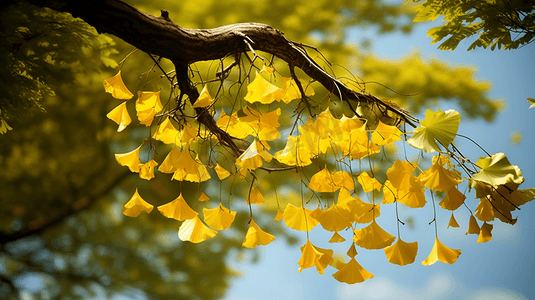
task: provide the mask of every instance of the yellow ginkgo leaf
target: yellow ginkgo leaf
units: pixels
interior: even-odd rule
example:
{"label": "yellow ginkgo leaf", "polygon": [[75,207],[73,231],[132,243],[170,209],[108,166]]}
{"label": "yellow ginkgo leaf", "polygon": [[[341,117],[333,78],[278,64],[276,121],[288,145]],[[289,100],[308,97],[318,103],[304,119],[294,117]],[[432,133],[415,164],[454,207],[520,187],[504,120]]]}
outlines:
{"label": "yellow ginkgo leaf", "polygon": [[290,228],[301,231],[311,231],[314,227],[318,225],[319,221],[311,215],[314,211],[300,207],[299,208],[295,206],[290,203],[288,203],[283,213],[283,218],[286,225]]}
{"label": "yellow ginkgo leaf", "polygon": [[179,131],[174,127],[169,118],[166,118],[158,127],[156,132],[154,133],[153,138],[157,140],[161,141],[166,144],[177,144],[179,147],[182,143],[180,141]]}
{"label": "yellow ginkgo leaf", "polygon": [[157,113],[163,109],[163,106],[160,101],[160,91],[156,92],[146,92],[138,91],[138,98],[136,101],[136,109],[138,118],[140,123],[148,127],[151,125],[155,115]]}
{"label": "yellow ginkgo leaf", "polygon": [[276,215],[274,219],[276,221],[281,221],[279,220],[283,219],[283,213],[280,209],[279,207],[277,210],[277,211]]}
{"label": "yellow ginkgo leaf", "polygon": [[483,222],[493,221],[495,217],[495,213],[490,199],[486,197],[485,198],[481,198],[479,204],[476,208],[475,218],[476,217]]}
{"label": "yellow ginkgo leaf", "polygon": [[358,254],[354,243],[351,243],[351,247],[349,249],[346,254],[350,257],[353,258]]}
{"label": "yellow ginkgo leaf", "polygon": [[484,243],[490,241],[492,238],[492,234],[491,232],[493,228],[493,225],[485,222],[484,223],[481,227],[477,243]]}
{"label": "yellow ginkgo leaf", "polygon": [[230,135],[239,139],[243,139],[249,135],[254,135],[255,133],[254,129],[246,122],[242,122],[238,116],[237,112],[233,112],[231,116],[226,115],[223,109],[216,124],[217,126],[222,129],[229,133]]}
{"label": "yellow ginkgo leaf", "polygon": [[166,204],[159,206],[158,209],[162,215],[168,218],[172,218],[177,220],[182,221],[196,217],[199,214],[191,208],[187,203],[183,197],[181,192],[179,197],[172,201]]}
{"label": "yellow ginkgo leaf", "polygon": [[110,93],[114,98],[119,99],[123,99],[127,100],[132,98],[134,96],[133,95],[128,89],[125,85],[122,79],[121,73],[120,69],[119,72],[114,76],[105,80],[104,80],[103,84],[106,92]]}
{"label": "yellow ginkgo leaf", "polygon": [[154,167],[158,165],[158,163],[152,159],[148,162],[140,165],[139,176],[140,178],[144,179],[149,180],[155,177],[154,172]]}
{"label": "yellow ginkgo leaf", "polygon": [[399,193],[397,189],[391,184],[390,180],[386,180],[383,186],[383,199],[381,203],[384,204],[388,204],[393,203],[399,199]]}
{"label": "yellow ginkgo leaf", "polygon": [[259,102],[265,104],[269,104],[275,101],[280,101],[284,94],[284,90],[281,89],[270,83],[257,73],[255,78],[247,87],[247,93],[244,99],[250,103]]}
{"label": "yellow ginkgo leaf", "polygon": [[135,172],[135,173],[139,172],[141,163],[139,159],[139,155],[140,149],[142,145],[139,146],[139,147],[132,151],[127,153],[121,154],[115,154],[115,157],[118,162],[121,166],[127,166],[130,170],[131,172]]}
{"label": "yellow ginkgo leaf", "polygon": [[266,65],[263,65],[261,71],[260,69],[260,73],[268,74],[272,74],[274,72],[274,68]]}
{"label": "yellow ginkgo leaf", "polygon": [[[292,100],[301,98],[301,93],[295,81],[291,78],[282,77],[283,82],[281,88],[284,92],[284,95],[281,100],[285,103],[289,104]],[[306,97],[307,96],[313,96],[315,93],[311,86],[309,85],[304,85],[301,81],[301,84],[305,92]]]}
{"label": "yellow ginkgo leaf", "polygon": [[350,284],[358,283],[373,278],[374,275],[370,273],[361,266],[355,259],[356,258],[351,258],[351,260],[341,268],[337,272],[332,275],[334,278],[340,282],[344,282]]}
{"label": "yellow ginkgo leaf", "polygon": [[199,243],[215,236],[217,232],[211,229],[204,224],[196,214],[193,218],[185,220],[181,225],[178,232],[178,236],[180,240],[185,241],[189,241],[193,243]]}
{"label": "yellow ginkgo leaf", "polygon": [[402,191],[397,193],[401,194],[398,200],[398,202],[402,203],[412,208],[420,208],[425,206],[426,202],[424,193],[426,189],[423,189],[423,184],[418,178],[411,175],[409,178],[409,183],[408,190]]}
{"label": "yellow ginkgo leaf", "polygon": [[236,165],[237,165],[243,168],[239,171],[243,175],[247,175],[244,173],[248,170],[253,170],[258,168],[262,166],[263,160],[267,162],[271,161],[272,157],[270,153],[266,151],[264,145],[255,139],[251,144],[236,160]]}
{"label": "yellow ginkgo leaf", "polygon": [[455,210],[461,206],[464,202],[466,198],[466,196],[462,193],[455,187],[454,187],[447,191],[446,195],[439,203],[440,206],[444,209],[451,210]]}
{"label": "yellow ginkgo leaf", "polygon": [[314,247],[308,238],[307,241],[305,245],[300,248],[302,253],[302,255],[299,261],[298,260],[298,265],[300,266],[298,270],[300,272],[304,269],[312,267],[317,265],[319,261],[323,254],[319,251],[317,250],[315,246]]}
{"label": "yellow ginkgo leaf", "polygon": [[275,153],[274,157],[280,162],[290,166],[296,166],[303,167],[311,164],[312,163],[311,159],[313,155],[299,140],[301,136],[289,136],[285,148],[279,152]]}
{"label": "yellow ginkgo leaf", "polygon": [[253,203],[254,204],[261,204],[266,202],[265,198],[264,198],[260,192],[257,187],[253,187],[251,190],[249,197],[247,199],[247,204],[249,205]]}
{"label": "yellow ginkgo leaf", "polygon": [[254,248],[260,245],[266,245],[272,242],[276,237],[264,231],[255,223],[253,219],[251,219],[249,228],[246,234],[246,236],[242,244],[242,246],[249,248]]}
{"label": "yellow ginkgo leaf", "polygon": [[360,184],[362,187],[365,193],[372,192],[370,191],[375,190],[380,191],[382,187],[382,184],[375,178],[370,177],[367,172],[363,172],[358,175],[357,179]]}
{"label": "yellow ginkgo leaf", "polygon": [[271,141],[280,138],[280,134],[277,129],[281,125],[278,121],[279,117],[281,115],[281,111],[280,107],[275,110],[267,112],[259,112],[248,106],[245,106],[242,110],[247,116],[240,117],[239,121],[248,125],[252,130],[251,134],[256,136],[258,140],[265,141]]}
{"label": "yellow ginkgo leaf", "polygon": [[207,90],[207,85],[204,85],[204,86],[198,98],[193,105],[193,109],[194,108],[206,107],[212,105],[214,102],[214,100],[209,93],[208,88]]}
{"label": "yellow ginkgo leaf", "polygon": [[126,101],[116,107],[106,115],[106,117],[112,120],[119,125],[118,130],[116,131],[120,132],[126,128],[131,122],[131,119],[126,107]]}
{"label": "yellow ginkgo leaf", "polygon": [[204,193],[202,191],[199,197],[198,201],[203,202],[205,202],[209,200],[210,198]]}
{"label": "yellow ginkgo leaf", "polygon": [[468,229],[465,235],[470,234],[479,234],[480,232],[480,228],[474,215],[471,215],[469,220],[469,224]]}
{"label": "yellow ginkgo leaf", "polygon": [[462,182],[462,180],[459,172],[457,171],[444,168],[445,164],[449,163],[449,158],[444,156],[434,156],[432,160],[433,160],[433,164],[430,168],[419,175],[418,178],[424,183],[425,187],[435,191],[444,192],[448,191],[457,185]]}
{"label": "yellow ginkgo leaf", "polygon": [[334,203],[330,208],[325,211],[319,216],[318,220],[324,229],[331,232],[340,231],[345,229],[351,226],[353,220],[350,219],[350,210],[339,206]]}
{"label": "yellow ginkgo leaf", "polygon": [[461,249],[453,249],[449,248],[444,245],[435,237],[435,243],[429,255],[422,263],[424,265],[432,265],[438,261],[445,263],[452,264],[457,260],[461,253]]}
{"label": "yellow ginkgo leaf", "polygon": [[363,248],[368,249],[381,249],[391,245],[395,238],[387,232],[382,229],[374,220],[371,224],[361,229],[354,230],[355,234],[353,238],[356,245]]}
{"label": "yellow ginkgo leaf", "polygon": [[148,203],[143,199],[141,197],[138,192],[138,191],[137,187],[136,190],[134,194],[130,200],[123,206],[123,214],[130,217],[137,217],[143,210],[147,213],[151,212],[154,206]]}
{"label": "yellow ginkgo leaf", "polygon": [[220,203],[219,206],[212,209],[203,208],[204,220],[205,223],[212,228],[218,230],[223,230],[229,228],[236,216],[236,212],[226,208]]}
{"label": "yellow ginkgo leaf", "polygon": [[220,181],[230,176],[231,174],[231,173],[219,165],[219,163],[216,163],[216,165],[214,168],[218,177]]}
{"label": "yellow ginkgo leaf", "polygon": [[338,232],[334,232],[333,236],[330,238],[329,243],[340,243],[346,241],[346,239],[341,236]]}
{"label": "yellow ginkgo leaf", "polygon": [[211,178],[210,174],[208,172],[206,167],[198,158],[194,159],[191,156],[189,152],[189,143],[183,152],[179,156],[177,160],[173,165],[176,169],[173,175],[172,179],[180,181],[186,180],[192,182],[203,182]]}
{"label": "yellow ginkgo leaf", "polygon": [[372,134],[371,139],[372,137],[372,142],[379,146],[389,145],[401,139],[402,132],[396,127],[385,124],[380,120],[375,130]]}
{"label": "yellow ginkgo leaf", "polygon": [[182,153],[178,147],[173,147],[173,148],[168,154],[158,169],[160,172],[165,173],[173,173],[178,169],[178,165],[177,164]]}
{"label": "yellow ginkgo leaf", "polygon": [[460,226],[454,217],[453,213],[453,211],[449,221],[447,228],[452,227],[456,228],[460,227]]}
{"label": "yellow ginkgo leaf", "polygon": [[412,173],[417,167],[406,161],[402,161],[398,159],[387,171],[386,174],[389,180],[393,187],[394,187],[398,190],[408,190],[410,185],[410,180]]}
{"label": "yellow ginkgo leaf", "polygon": [[424,150],[427,153],[435,151],[440,152],[440,148],[437,142],[443,147],[448,147],[449,145],[454,139],[457,133],[460,122],[460,115],[457,111],[451,110],[444,112],[439,109],[435,112],[427,110],[425,119],[420,122],[421,127],[415,129],[412,137],[407,142],[412,146],[418,149]]}
{"label": "yellow ginkgo leaf", "polygon": [[311,189],[317,192],[334,192],[340,188],[339,186],[336,186],[334,182],[331,174],[327,168],[326,166],[325,168],[318,172],[313,175],[308,186]]}
{"label": "yellow ginkgo leaf", "polygon": [[332,179],[334,183],[334,185],[340,188],[342,187],[348,190],[354,190],[355,187],[353,179],[349,173],[345,171],[336,171],[332,173]]}
{"label": "yellow ginkgo leaf", "polygon": [[476,174],[472,175],[472,180],[479,181],[495,187],[509,183],[521,184],[524,180],[521,172],[517,165],[511,165],[504,153],[498,153],[488,157],[479,158],[476,165],[482,169]]}
{"label": "yellow ginkgo leaf", "polygon": [[385,254],[387,258],[390,263],[395,264],[402,266],[409,264],[412,264],[415,260],[417,254],[418,246],[417,242],[407,243],[402,240],[398,237],[398,241],[392,245],[385,248],[384,249]]}

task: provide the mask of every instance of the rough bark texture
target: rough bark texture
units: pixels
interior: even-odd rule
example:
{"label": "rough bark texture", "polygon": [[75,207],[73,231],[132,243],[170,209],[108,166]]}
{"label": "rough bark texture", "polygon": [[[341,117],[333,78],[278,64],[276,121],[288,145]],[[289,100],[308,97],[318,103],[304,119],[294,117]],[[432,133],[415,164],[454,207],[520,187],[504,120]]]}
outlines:
{"label": "rough bark texture", "polygon": [[[234,24],[211,29],[189,29],[181,27],[171,21],[167,12],[163,11],[159,17],[144,13],[125,3],[117,0],[88,0],[84,1],[54,0],[29,0],[32,4],[70,13],[75,17],[79,17],[96,28],[99,32],[113,34],[143,51],[170,59],[176,66],[178,84],[182,92],[188,95],[190,101],[194,102],[199,94],[189,81],[187,74],[187,67],[192,63],[200,61],[221,59],[229,55],[248,51],[252,49],[270,53],[287,62],[292,72],[295,67],[300,68],[309,76],[320,83],[329,91],[347,103],[354,112],[351,102],[363,102],[375,104],[398,115],[402,120],[413,126],[417,121],[404,111],[390,104],[385,103],[372,95],[354,91],[326,72],[308,56],[301,45],[286,38],[282,32],[268,25],[256,23],[246,23]],[[212,117],[199,110],[198,120],[206,126],[219,137],[221,142],[237,153],[239,152],[229,135],[218,129]]]}

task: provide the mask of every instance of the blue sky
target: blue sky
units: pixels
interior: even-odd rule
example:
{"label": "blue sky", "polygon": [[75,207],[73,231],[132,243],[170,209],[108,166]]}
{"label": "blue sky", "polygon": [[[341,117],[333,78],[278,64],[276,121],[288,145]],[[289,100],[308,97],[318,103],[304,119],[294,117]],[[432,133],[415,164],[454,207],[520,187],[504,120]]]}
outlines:
{"label": "blue sky", "polygon": [[[361,284],[348,285],[337,281],[331,276],[335,270],[329,267],[322,276],[311,268],[298,273],[299,247],[288,247],[282,239],[277,239],[266,247],[260,247],[260,260],[257,264],[229,262],[232,267],[242,273],[242,277],[233,281],[225,299],[378,299],[535,299],[535,257],[532,250],[535,245],[535,225],[532,220],[535,213],[535,203],[529,203],[513,214],[519,217],[515,226],[494,222],[493,239],[483,244],[476,243],[477,235],[465,235],[469,213],[461,210],[455,216],[461,227],[446,229],[450,215],[446,212],[438,213],[439,239],[447,246],[454,249],[461,249],[462,253],[457,262],[452,265],[437,263],[431,266],[424,266],[419,263],[426,258],[432,248],[434,240],[434,226],[427,226],[432,217],[432,206],[428,205],[415,213],[407,212],[416,218],[416,228],[412,230],[402,229],[402,239],[408,242],[418,241],[419,247],[418,255],[414,264],[402,267],[388,263],[382,250],[359,250],[356,260],[376,277]],[[398,60],[414,51],[419,51],[426,60],[434,57],[454,65],[473,66],[477,68],[476,79],[490,81],[492,85],[491,98],[506,99],[506,107],[492,124],[481,121],[462,121],[458,132],[474,139],[490,153],[504,152],[512,164],[519,165],[526,180],[520,188],[535,188],[535,161],[532,157],[531,147],[535,145],[534,126],[535,109],[530,109],[526,97],[535,98],[535,44],[511,51],[482,49],[466,51],[471,42],[462,42],[455,51],[439,51],[436,45],[431,45],[425,31],[433,24],[425,23],[419,25],[410,36],[395,34],[376,38],[373,32],[356,32],[350,36],[349,42],[358,43],[364,37],[373,38],[372,51],[379,58]],[[320,247],[326,247],[330,234],[317,227],[311,233],[311,242]],[[474,161],[484,154],[468,143],[457,140],[464,154]],[[382,217],[393,212],[383,208],[382,215],[377,220],[383,228],[392,233],[396,231],[391,218]],[[511,132],[520,132],[524,138],[519,145],[510,144]],[[335,246],[335,252],[345,253],[348,247],[347,243]],[[438,107],[444,110],[457,108],[448,104]],[[351,232],[343,232],[348,241],[351,237]],[[476,201],[470,193],[467,201]],[[424,119],[423,113],[417,118]],[[406,213],[400,208],[400,214]]]}

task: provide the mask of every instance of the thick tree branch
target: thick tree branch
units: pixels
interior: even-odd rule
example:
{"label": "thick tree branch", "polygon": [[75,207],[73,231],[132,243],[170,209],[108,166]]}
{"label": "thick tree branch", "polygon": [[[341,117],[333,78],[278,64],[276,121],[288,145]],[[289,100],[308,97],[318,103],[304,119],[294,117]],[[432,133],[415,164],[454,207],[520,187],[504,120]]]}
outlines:
{"label": "thick tree branch", "polygon": [[[389,110],[414,127],[414,123],[418,121],[403,110],[382,101],[372,95],[354,91],[325,71],[300,48],[300,44],[294,42],[285,37],[282,32],[268,25],[256,23],[246,23],[234,24],[211,29],[189,29],[181,27],[172,22],[167,12],[163,12],[160,17],[141,12],[126,3],[116,0],[94,0],[82,1],[56,0],[28,0],[33,4],[69,13],[84,20],[102,33],[108,33],[116,36],[146,52],[158,55],[169,59],[179,66],[187,66],[194,62],[220,59],[234,53],[248,51],[247,43],[255,50],[263,51],[274,55],[288,63],[291,68],[296,67],[301,69],[309,76],[320,83],[329,91],[344,101],[352,101],[377,105],[381,107],[383,111]],[[208,118],[204,117],[199,120],[203,124]],[[190,100],[195,102],[196,98]]]}

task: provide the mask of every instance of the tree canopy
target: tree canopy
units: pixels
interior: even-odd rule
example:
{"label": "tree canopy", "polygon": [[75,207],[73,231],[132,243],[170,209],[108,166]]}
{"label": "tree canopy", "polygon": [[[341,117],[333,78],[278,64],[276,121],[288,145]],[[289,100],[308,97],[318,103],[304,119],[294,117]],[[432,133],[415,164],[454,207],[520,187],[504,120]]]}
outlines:
{"label": "tree canopy", "polygon": [[[351,1],[284,2],[207,1],[202,7],[192,2],[152,4],[131,2],[140,9],[161,14],[149,15],[119,1],[90,1],[86,4],[32,2],[81,17],[85,22],[57,11],[15,3],[2,12],[7,16],[21,15],[25,18],[2,18],[2,50],[8,67],[2,69],[3,87],[13,93],[2,101],[2,120],[15,129],[2,137],[2,169],[15,171],[2,173],[2,238],[4,262],[16,270],[1,277],[15,289],[12,277],[34,269],[54,277],[53,285],[62,286],[74,282],[81,288],[61,291],[82,297],[91,291],[124,291],[131,286],[161,297],[180,296],[207,299],[221,297],[233,272],[226,267],[224,258],[248,248],[269,244],[275,237],[284,236],[291,242],[295,241],[282,225],[307,233],[299,270],[314,267],[321,273],[332,266],[334,279],[352,284],[374,277],[357,262],[357,249],[383,249],[389,262],[401,265],[413,263],[418,243],[406,242],[382,230],[377,219],[383,206],[423,207],[430,197],[438,197],[442,210],[458,210],[466,197],[456,186],[464,181],[480,199],[466,232],[478,234],[478,243],[491,240],[492,220],[515,224],[512,211],[534,198],[532,189],[517,189],[523,181],[522,172],[500,153],[469,161],[454,145],[461,115],[491,121],[501,105],[488,96],[489,84],[475,81],[473,69],[449,66],[435,61],[426,62],[416,54],[397,63],[387,63],[344,43],[343,27],[376,24],[378,32],[409,31],[416,8],[366,0],[356,5]],[[348,242],[347,259],[334,258],[332,250],[320,248],[308,232],[318,224],[334,234],[330,242]],[[454,263],[461,252],[441,244],[436,226],[434,247],[423,264]],[[397,144],[404,142],[424,152],[438,152],[431,160],[395,159]],[[420,124],[411,114],[442,100],[456,100],[463,111],[428,111]],[[96,33],[86,22],[101,32],[110,32],[137,47],[137,51],[118,39]],[[47,113],[23,116],[32,106],[46,109]],[[301,22],[317,9],[326,12],[311,22]],[[205,17],[211,11],[221,12],[221,18]],[[266,22],[272,26],[257,23],[226,25],[246,21]],[[196,28],[218,28],[207,30],[190,30],[175,24]],[[295,11],[286,17],[274,11]],[[244,12],[230,8],[243,4]],[[463,88],[450,89],[452,81]],[[135,257],[127,264],[121,257]],[[451,226],[458,225],[452,213]],[[461,178],[461,170],[471,179]],[[66,226],[52,227],[61,221]],[[29,236],[40,232],[43,237]]]}

